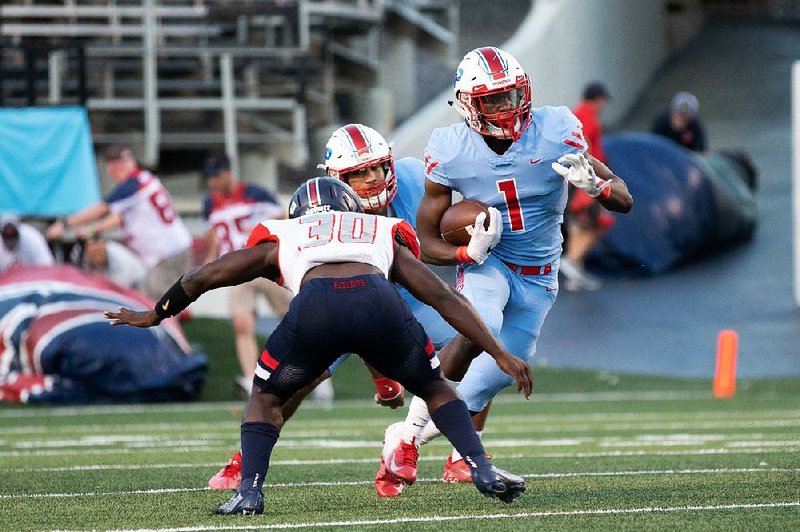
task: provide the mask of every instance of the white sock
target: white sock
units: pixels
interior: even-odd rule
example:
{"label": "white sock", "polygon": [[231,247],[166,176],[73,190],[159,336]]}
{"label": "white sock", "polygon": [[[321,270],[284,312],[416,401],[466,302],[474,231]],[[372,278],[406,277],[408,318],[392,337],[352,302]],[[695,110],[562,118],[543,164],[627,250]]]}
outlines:
{"label": "white sock", "polygon": [[[454,447],[451,454],[451,462],[455,462],[462,459],[462,456]],[[482,435],[482,431],[477,431],[477,432],[479,439]]]}
{"label": "white sock", "polygon": [[312,392],[314,400],[324,403],[329,403],[333,401],[334,395],[334,390],[331,379],[326,379],[318,384],[316,388]]}
{"label": "white sock", "polygon": [[436,427],[435,423],[431,422],[425,427],[422,433],[419,440],[419,444],[423,445],[438,437],[442,435],[441,431]]}
{"label": "white sock", "polygon": [[430,422],[431,418],[427,408],[426,402],[415,395],[410,402],[408,412],[404,424],[402,436],[404,440],[409,442],[416,438],[418,442],[421,438],[423,431]]}

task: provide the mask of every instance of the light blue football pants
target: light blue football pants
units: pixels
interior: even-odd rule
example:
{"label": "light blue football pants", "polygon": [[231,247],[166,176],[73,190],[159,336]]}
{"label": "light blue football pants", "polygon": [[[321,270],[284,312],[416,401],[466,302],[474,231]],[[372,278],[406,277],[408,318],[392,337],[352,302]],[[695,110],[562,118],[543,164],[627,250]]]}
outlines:
{"label": "light blue football pants", "polygon": [[[470,300],[483,320],[494,334],[511,353],[528,362],[533,356],[542,325],[557,296],[558,290],[558,261],[554,262],[551,273],[542,275],[525,275],[517,274],[491,254],[482,265],[470,264],[461,267],[457,284],[462,294]],[[457,389],[471,412],[481,411],[497,393],[514,382],[513,378],[500,370],[490,355],[484,352],[473,361]]]}

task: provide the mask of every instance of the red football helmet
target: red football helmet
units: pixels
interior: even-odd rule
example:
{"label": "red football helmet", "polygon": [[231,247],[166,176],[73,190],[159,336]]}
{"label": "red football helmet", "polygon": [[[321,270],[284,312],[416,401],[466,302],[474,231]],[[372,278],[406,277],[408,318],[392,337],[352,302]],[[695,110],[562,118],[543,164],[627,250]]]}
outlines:
{"label": "red football helmet", "polygon": [[348,124],[335,131],[327,143],[323,166],[329,175],[348,183],[348,174],[378,165],[383,167],[385,178],[383,182],[371,186],[354,188],[360,198],[365,211],[375,212],[388,205],[394,198],[397,188],[393,157],[391,148],[384,138],[375,130],[360,124]]}
{"label": "red football helmet", "polygon": [[515,58],[506,52],[494,47],[482,47],[469,52],[462,60],[458,67],[454,81],[455,101],[450,103],[465,119],[470,128],[481,134],[501,138],[517,140],[531,122],[531,87],[529,78]]}

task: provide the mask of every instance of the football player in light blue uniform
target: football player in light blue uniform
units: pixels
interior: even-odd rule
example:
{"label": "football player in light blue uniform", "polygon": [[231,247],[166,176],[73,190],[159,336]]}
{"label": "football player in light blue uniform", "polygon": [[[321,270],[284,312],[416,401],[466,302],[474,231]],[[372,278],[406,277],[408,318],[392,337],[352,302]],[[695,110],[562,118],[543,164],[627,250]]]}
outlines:
{"label": "football player in light blue uniform", "polygon": [[[560,231],[569,182],[599,200],[608,210],[628,212],[633,202],[624,183],[599,162],[584,155],[587,148],[580,122],[567,107],[531,108],[531,81],[512,55],[493,47],[482,47],[467,54],[458,67],[454,83],[455,101],[450,104],[464,117],[464,122],[432,131],[425,153],[425,192],[417,216],[417,228],[422,247],[422,260],[437,265],[458,264],[457,288],[473,303],[483,320],[511,352],[526,361],[533,356],[542,324],[557,296],[562,237]],[[473,414],[483,411],[498,392],[514,381],[485,353],[479,354],[465,338],[459,336],[439,353],[445,377],[461,382],[457,388]],[[387,428],[381,466],[407,485],[416,480],[416,453],[410,448],[434,436],[433,428],[423,431],[430,418],[417,397],[411,403],[406,421]],[[477,216],[469,245],[456,247],[441,239],[439,227],[444,212],[450,207],[452,190],[489,206],[489,226],[484,228],[485,212]],[[458,453],[453,453],[445,465],[443,481],[470,481],[469,469]]]}

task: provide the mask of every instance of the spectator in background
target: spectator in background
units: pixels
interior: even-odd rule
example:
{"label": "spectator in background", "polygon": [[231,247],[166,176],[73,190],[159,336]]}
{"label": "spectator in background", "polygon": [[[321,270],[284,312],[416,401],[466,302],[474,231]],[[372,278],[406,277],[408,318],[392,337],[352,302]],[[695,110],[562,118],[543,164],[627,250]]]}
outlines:
{"label": "spectator in background", "polygon": [[[568,203],[565,215],[567,230],[566,248],[561,260],[560,270],[565,278],[564,288],[571,291],[599,289],[602,285],[600,280],[586,272],[584,265],[585,258],[591,249],[613,225],[614,221],[613,217],[601,204],[581,190],[570,187]],[[603,145],[603,127],[600,121],[600,116],[610,97],[609,93],[604,84],[595,81],[586,85],[581,102],[572,110],[583,126],[582,133],[588,147],[588,153],[603,163],[608,164]]]}
{"label": "spectator in background", "polygon": [[121,146],[111,146],[105,153],[106,171],[117,185],[104,200],[51,225],[47,231],[47,237],[52,240],[61,238],[66,228],[76,227],[78,237],[122,227],[125,233],[126,245],[140,257],[148,270],[142,288],[149,297],[157,298],[169,288],[175,279],[191,268],[191,236],[174,210],[170,196],[158,178],[148,171],[140,168],[129,149]]}
{"label": "spectator in background", "polygon": [[108,240],[93,234],[85,241],[83,255],[83,268],[102,274],[118,285],[129,288],[140,289],[144,281],[147,271],[142,261],[131,251],[125,246],[113,240]]}
{"label": "spectator in background", "polygon": [[0,215],[0,273],[15,264],[36,265],[46,266],[54,264],[54,258],[43,235],[35,228],[29,224],[21,223],[17,217],[12,215]]}
{"label": "spectator in background", "polygon": [[696,97],[688,92],[678,92],[672,99],[670,110],[657,117],[652,128],[652,132],[670,139],[693,151],[702,152],[706,151],[706,141],[704,129],[698,117],[699,103]]}
{"label": "spectator in background", "polygon": [[[271,219],[286,218],[284,210],[267,190],[259,186],[238,181],[232,172],[229,158],[223,155],[215,155],[208,158],[203,169],[203,174],[207,181],[209,192],[203,202],[203,214],[208,226],[206,236],[208,251],[205,262],[209,262],[224,254],[244,247],[250,232],[259,222]],[[277,316],[281,319],[286,314],[292,295],[290,291],[265,278],[261,278],[229,288],[229,302],[232,321],[235,334],[236,350],[242,375],[236,378],[236,386],[248,394],[251,390],[256,363],[260,353],[255,334],[256,304],[258,295],[264,296]]]}

